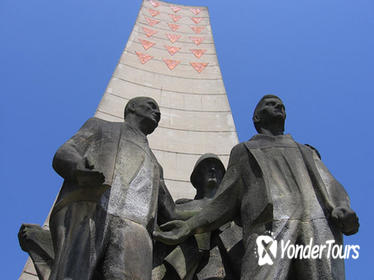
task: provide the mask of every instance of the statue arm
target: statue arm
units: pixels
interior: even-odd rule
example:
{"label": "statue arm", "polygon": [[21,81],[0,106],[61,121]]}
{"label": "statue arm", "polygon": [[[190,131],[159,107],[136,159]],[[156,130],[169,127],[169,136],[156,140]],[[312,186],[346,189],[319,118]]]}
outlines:
{"label": "statue arm", "polygon": [[342,185],[338,182],[330,172],[328,169],[321,160],[317,153],[313,150],[313,158],[318,171],[326,187],[328,194],[330,197],[335,208],[336,207],[343,207],[350,208],[350,200],[348,195],[346,191]]}
{"label": "statue arm", "polygon": [[[239,187],[233,179],[230,185],[218,195],[206,206],[197,214],[186,221],[176,220],[169,222],[160,226],[161,231],[159,230],[154,231],[153,236],[155,239],[169,245],[176,245],[184,241],[188,237],[192,235],[211,231],[218,228],[227,222],[236,218],[238,212],[240,208],[238,201],[241,196],[240,192],[236,190]],[[222,181],[222,184],[229,184],[229,181]]]}
{"label": "statue arm", "polygon": [[176,219],[175,214],[175,204],[170,193],[167,188],[164,182],[163,178],[161,178],[160,182],[160,186],[158,198],[158,221],[159,223],[163,223]]}
{"label": "statue arm", "polygon": [[321,160],[319,156],[314,153],[313,159],[324,183],[333,206],[330,217],[332,222],[340,231],[346,235],[351,235],[357,233],[359,229],[359,220],[355,212],[351,209],[349,196],[344,188],[333,176]]}
{"label": "statue arm", "polygon": [[154,238],[166,244],[173,245],[180,243],[189,236],[198,233],[208,232],[216,229],[227,222],[239,216],[239,212],[241,205],[241,201],[243,186],[241,170],[242,166],[240,161],[242,156],[248,154],[244,146],[239,144],[240,145],[235,146],[231,152],[228,168],[217,193],[210,203],[205,206],[199,213],[186,221],[182,221],[178,220],[169,222],[160,227],[162,231],[154,231]]}
{"label": "statue arm", "polygon": [[164,223],[173,220],[186,220],[199,212],[197,211],[187,211],[181,210],[177,208],[173,199],[169,191],[164,182],[163,175],[162,167],[160,167],[161,171],[160,187],[159,191],[158,204],[158,223]]}
{"label": "statue arm", "polygon": [[65,179],[70,180],[74,180],[74,173],[76,170],[78,165],[84,161],[84,155],[89,146],[97,128],[97,119],[91,118],[85,123],[77,133],[60,147],[57,151],[54,157],[52,165],[55,170],[59,175]]}

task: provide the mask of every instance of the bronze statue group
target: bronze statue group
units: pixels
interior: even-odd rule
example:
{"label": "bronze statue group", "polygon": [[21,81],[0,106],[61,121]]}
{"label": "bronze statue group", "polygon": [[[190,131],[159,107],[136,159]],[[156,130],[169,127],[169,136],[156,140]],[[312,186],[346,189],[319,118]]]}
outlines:
{"label": "bronze statue group", "polygon": [[20,247],[30,254],[40,280],[115,280],[197,279],[286,280],[344,280],[344,259],[332,258],[325,254],[316,259],[280,258],[278,253],[272,264],[259,265],[256,240],[260,236],[271,233],[275,241],[289,241],[293,244],[306,245],[312,240],[317,245],[333,239],[336,244],[343,245],[343,234],[350,235],[356,233],[359,227],[358,218],[350,206],[349,197],[340,183],[335,179],[322,162],[318,151],[311,146],[298,143],[288,134],[283,134],[286,116],[285,107],[279,96],[267,95],[258,102],[253,115],[253,123],[258,133],[249,140],[233,147],[226,171],[220,159],[214,154],[205,154],[197,161],[190,178],[196,193],[195,199],[181,199],[174,202],[164,182],[163,170],[149,146],[147,138],[157,127],[161,117],[160,109],[156,101],[147,97],[137,97],[130,100],[125,107],[123,123],[105,121],[97,118],[90,118],[76,134],[58,149],[53,160],[53,168],[65,180],[50,215],[49,230],[33,224],[22,224],[19,234]]}

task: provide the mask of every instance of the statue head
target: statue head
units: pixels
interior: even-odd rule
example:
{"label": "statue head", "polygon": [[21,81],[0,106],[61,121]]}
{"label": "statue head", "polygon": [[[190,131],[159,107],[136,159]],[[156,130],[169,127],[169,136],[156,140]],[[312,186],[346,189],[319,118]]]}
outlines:
{"label": "statue head", "polygon": [[223,164],[216,154],[206,153],[201,156],[198,160],[195,165],[192,173],[190,177],[190,181],[197,191],[195,199],[212,198],[215,194],[222,180],[225,173],[225,168]]}
{"label": "statue head", "polygon": [[150,134],[156,129],[160,120],[161,116],[158,104],[153,98],[147,97],[136,97],[129,100],[125,107],[124,113],[124,117],[125,121],[136,127],[142,131],[145,135]]}
{"label": "statue head", "polygon": [[286,117],[285,107],[282,101],[278,96],[272,95],[264,95],[261,99],[256,106],[253,116],[253,122],[257,132],[261,133],[262,128],[267,128],[274,127],[278,129],[283,133],[284,129],[284,125]]}

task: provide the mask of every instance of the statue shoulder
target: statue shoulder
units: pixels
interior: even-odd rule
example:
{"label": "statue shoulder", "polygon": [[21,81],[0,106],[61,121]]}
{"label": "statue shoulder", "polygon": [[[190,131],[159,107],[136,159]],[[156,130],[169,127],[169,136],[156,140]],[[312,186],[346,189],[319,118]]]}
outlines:
{"label": "statue shoulder", "polygon": [[101,125],[120,125],[123,123],[121,122],[115,122],[109,121],[95,117],[93,117],[89,118],[86,122],[87,123],[93,123]]}
{"label": "statue shoulder", "polygon": [[96,117],[92,117],[87,120],[80,129],[80,131],[94,131],[98,129],[99,128],[103,128],[105,127],[110,129],[114,128],[119,127],[122,125],[122,122],[114,122],[101,119]]}
{"label": "statue shoulder", "polygon": [[248,157],[248,152],[246,148],[244,143],[239,143],[232,148],[229,159],[228,168],[234,165],[237,165],[246,160],[246,157]]}
{"label": "statue shoulder", "polygon": [[241,143],[235,145],[231,150],[230,154],[230,158],[233,157],[237,158],[243,155],[244,152],[246,152],[245,142],[241,142]]}
{"label": "statue shoulder", "polygon": [[309,144],[304,144],[304,146],[305,146],[311,150],[313,151],[311,152],[315,152],[315,154],[319,157],[317,158],[321,159],[321,156],[318,150],[313,146]]}
{"label": "statue shoulder", "polygon": [[84,129],[86,130],[95,128],[96,127],[102,123],[104,121],[95,117],[91,117],[93,118],[90,118],[85,122],[81,128],[81,130]]}

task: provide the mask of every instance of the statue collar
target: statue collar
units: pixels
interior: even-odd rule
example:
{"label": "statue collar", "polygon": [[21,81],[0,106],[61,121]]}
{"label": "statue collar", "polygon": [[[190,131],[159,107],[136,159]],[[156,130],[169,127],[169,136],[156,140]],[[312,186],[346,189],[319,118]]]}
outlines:
{"label": "statue collar", "polygon": [[144,144],[148,145],[148,141],[146,135],[141,131],[137,128],[131,125],[125,121],[123,124],[122,129],[122,134],[124,137],[129,139],[139,144]]}
{"label": "statue collar", "polygon": [[258,134],[253,136],[250,140],[246,142],[246,146],[249,148],[254,149],[258,148],[275,147],[296,147],[296,143],[295,141],[290,134],[281,135],[275,136],[266,135],[262,134]]}

